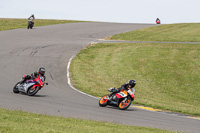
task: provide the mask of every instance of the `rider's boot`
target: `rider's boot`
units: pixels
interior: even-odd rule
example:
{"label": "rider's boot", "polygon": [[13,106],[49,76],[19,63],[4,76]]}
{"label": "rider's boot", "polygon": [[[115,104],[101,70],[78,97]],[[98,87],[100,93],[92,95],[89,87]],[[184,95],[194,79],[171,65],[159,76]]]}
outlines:
{"label": "rider's boot", "polygon": [[25,81],[22,79],[20,82],[20,84],[23,84]]}
{"label": "rider's boot", "polygon": [[26,75],[24,75],[21,80],[20,83],[21,84],[23,84],[24,83],[26,79]]}

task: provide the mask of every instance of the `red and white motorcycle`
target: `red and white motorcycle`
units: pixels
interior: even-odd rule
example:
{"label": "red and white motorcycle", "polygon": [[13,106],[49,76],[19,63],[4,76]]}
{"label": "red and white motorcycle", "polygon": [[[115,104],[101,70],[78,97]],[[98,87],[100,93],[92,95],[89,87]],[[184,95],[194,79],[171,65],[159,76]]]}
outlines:
{"label": "red and white motorcycle", "polygon": [[28,96],[33,96],[43,87],[44,87],[45,84],[48,85],[48,83],[45,83],[44,78],[44,77],[37,76],[35,79],[30,79],[25,81],[25,83],[20,84],[20,82],[19,82],[14,86],[13,91],[14,93],[18,93],[20,92],[30,95]]}
{"label": "red and white motorcycle", "polygon": [[99,106],[104,107],[108,105],[112,106],[116,106],[117,107],[121,110],[125,110],[126,109],[130,106],[132,101],[133,101],[135,96],[134,97],[135,89],[132,88],[127,90],[122,89],[120,92],[116,93],[115,93],[111,95],[108,94],[102,97],[99,101]]}

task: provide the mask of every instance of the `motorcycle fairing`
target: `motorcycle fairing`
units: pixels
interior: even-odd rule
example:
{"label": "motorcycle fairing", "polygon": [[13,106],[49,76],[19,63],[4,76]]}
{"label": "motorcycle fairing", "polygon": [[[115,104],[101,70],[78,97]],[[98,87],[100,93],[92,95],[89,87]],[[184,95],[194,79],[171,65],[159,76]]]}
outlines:
{"label": "motorcycle fairing", "polygon": [[[36,82],[32,79],[31,79],[27,81],[23,86],[26,93],[27,93],[28,88],[36,84]],[[33,87],[33,89],[34,89],[34,88]]]}
{"label": "motorcycle fairing", "polygon": [[133,99],[134,99],[134,94],[129,88],[128,92]]}
{"label": "motorcycle fairing", "polygon": [[[44,86],[44,85],[43,81],[44,83],[44,77],[40,76],[39,75],[40,80],[38,79],[37,78],[35,82],[39,82],[38,83],[42,85],[40,86]],[[34,87],[33,90],[35,87],[34,85]]]}
{"label": "motorcycle fairing", "polygon": [[116,94],[116,97],[119,98],[123,98],[127,96],[128,95],[126,91],[124,90]]}

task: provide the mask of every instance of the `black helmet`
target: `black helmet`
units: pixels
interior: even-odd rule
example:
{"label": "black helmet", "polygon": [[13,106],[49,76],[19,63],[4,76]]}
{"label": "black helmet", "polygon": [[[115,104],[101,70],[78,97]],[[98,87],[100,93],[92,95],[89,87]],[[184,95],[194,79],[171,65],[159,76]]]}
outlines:
{"label": "black helmet", "polygon": [[39,68],[39,72],[43,77],[45,73],[45,68],[41,67]]}
{"label": "black helmet", "polygon": [[129,80],[129,86],[130,84],[133,88],[136,84],[136,81],[134,80]]}
{"label": "black helmet", "polygon": [[33,17],[34,17],[34,14],[30,15]]}

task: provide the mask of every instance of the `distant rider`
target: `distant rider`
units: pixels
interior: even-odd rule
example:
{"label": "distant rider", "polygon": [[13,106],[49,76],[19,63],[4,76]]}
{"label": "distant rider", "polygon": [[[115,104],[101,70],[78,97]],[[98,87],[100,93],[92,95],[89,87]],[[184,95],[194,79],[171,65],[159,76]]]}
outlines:
{"label": "distant rider", "polygon": [[26,80],[38,78],[36,77],[39,76],[44,79],[44,82],[46,78],[45,75],[45,68],[41,67],[40,66],[39,71],[32,73],[30,77],[30,75],[25,75],[23,76],[21,81],[20,84],[24,83]]}
{"label": "distant rider", "polygon": [[158,17],[156,20],[156,24],[159,20],[160,23],[160,19]]}
{"label": "distant rider", "polygon": [[28,19],[29,20],[33,23],[33,27],[34,25],[35,17],[33,13]]}

